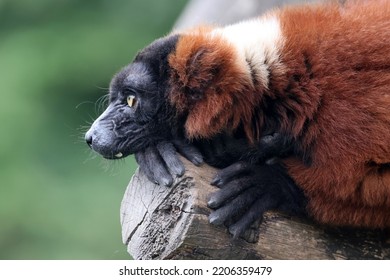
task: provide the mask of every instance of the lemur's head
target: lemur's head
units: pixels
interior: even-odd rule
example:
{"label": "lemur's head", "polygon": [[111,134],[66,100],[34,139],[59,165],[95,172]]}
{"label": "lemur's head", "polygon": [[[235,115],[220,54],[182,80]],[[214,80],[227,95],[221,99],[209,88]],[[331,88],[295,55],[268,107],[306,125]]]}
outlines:
{"label": "lemur's head", "polygon": [[137,54],[136,58],[113,77],[110,86],[109,106],[94,122],[85,135],[85,140],[90,147],[107,159],[121,158],[137,152],[158,141],[169,138],[175,125],[174,118],[174,109],[165,98],[169,73],[167,59],[168,55],[174,50],[178,37],[170,36],[156,41]]}
{"label": "lemur's head", "polygon": [[120,158],[137,152],[156,142],[163,140],[169,140],[178,130],[189,138],[210,138],[222,131],[235,129],[243,120],[249,123],[255,101],[246,92],[253,88],[253,84],[247,62],[240,60],[239,54],[236,49],[220,36],[212,33],[212,29],[206,28],[200,28],[184,34],[174,34],[156,41],[138,53],[133,62],[121,70],[113,79],[110,86],[110,102],[108,107],[94,123],[86,134],[85,138],[90,147],[108,159]]}

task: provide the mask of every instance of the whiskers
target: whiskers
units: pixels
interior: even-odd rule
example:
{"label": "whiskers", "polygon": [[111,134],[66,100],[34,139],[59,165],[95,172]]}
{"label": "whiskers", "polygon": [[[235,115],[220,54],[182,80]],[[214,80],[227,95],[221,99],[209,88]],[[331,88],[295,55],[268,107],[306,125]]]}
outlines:
{"label": "whiskers", "polygon": [[85,161],[84,159],[83,164],[87,164],[92,161],[93,161],[97,158],[98,158],[99,155],[91,149],[89,149],[86,147],[84,154],[86,154]]}
{"label": "whiskers", "polygon": [[107,93],[103,95],[98,98],[95,102],[91,101],[83,101],[76,105],[75,108],[76,109],[80,109],[80,107],[85,105],[88,104],[94,105],[94,114],[97,116],[101,114],[105,109],[108,105],[109,99],[109,90],[108,88],[99,87],[97,86],[98,89],[103,90]]}
{"label": "whiskers", "polygon": [[106,174],[107,173],[110,176],[114,176],[112,177],[118,176],[121,172],[120,173],[120,168],[121,166],[122,168],[125,163],[125,159],[108,160],[103,158],[101,158],[101,160],[99,164],[99,168],[102,168]]}
{"label": "whiskers", "polygon": [[75,138],[75,143],[73,144],[77,144],[82,143],[86,145],[85,142],[85,135],[91,126],[93,122],[92,116],[91,118],[90,116],[91,120],[89,121],[85,121],[85,124],[83,125],[79,125],[79,127],[75,128],[75,134],[71,136]]}
{"label": "whiskers", "polygon": [[109,99],[109,94],[105,94],[97,99],[95,102],[89,101],[84,101],[78,104],[75,108],[75,109],[79,109],[82,105],[90,104],[94,105],[94,111],[95,117],[91,116],[89,112],[88,114],[87,112],[89,120],[85,120],[85,124],[80,125],[76,130],[77,130],[77,132],[76,136],[77,142],[81,142],[85,143],[84,135],[89,129],[92,125],[95,120],[105,109],[108,105]]}
{"label": "whiskers", "polygon": [[90,101],[85,101],[81,102],[75,106],[75,109],[78,109],[82,106],[86,104],[94,104],[94,102]]}
{"label": "whiskers", "polygon": [[99,97],[95,103],[95,114],[99,115],[100,114],[103,112],[108,105],[109,101],[109,94],[102,95],[104,96]]}

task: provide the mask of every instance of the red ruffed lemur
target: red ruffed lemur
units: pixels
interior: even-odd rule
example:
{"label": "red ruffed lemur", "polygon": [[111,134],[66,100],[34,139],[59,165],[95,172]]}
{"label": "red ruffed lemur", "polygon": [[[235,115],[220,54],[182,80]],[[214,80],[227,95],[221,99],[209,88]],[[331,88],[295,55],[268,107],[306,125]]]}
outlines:
{"label": "red ruffed lemur", "polygon": [[267,210],[277,209],[295,214],[306,214],[322,224],[374,228],[390,228],[390,0],[353,2],[342,5],[330,4],[307,5],[277,9],[258,18],[223,27],[204,26],[174,33],[156,41],[138,53],[133,62],[121,70],[113,79],[110,86],[110,103],[107,109],[94,123],[86,135],[86,140],[93,149],[107,158],[121,158],[134,153],[140,167],[150,179],[168,186],[172,184],[172,176],[182,176],[184,167],[177,155],[176,150],[197,165],[203,162],[222,168],[211,183],[221,188],[211,195],[207,205],[215,210],[209,215],[212,224],[227,224],[231,233],[237,237]]}

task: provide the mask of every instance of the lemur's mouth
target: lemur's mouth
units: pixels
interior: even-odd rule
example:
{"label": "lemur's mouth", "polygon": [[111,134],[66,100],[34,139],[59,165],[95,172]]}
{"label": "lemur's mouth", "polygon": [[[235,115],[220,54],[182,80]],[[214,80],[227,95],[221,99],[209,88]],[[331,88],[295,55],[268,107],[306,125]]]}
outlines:
{"label": "lemur's mouth", "polygon": [[129,154],[130,153],[119,152],[115,153],[111,152],[106,152],[96,151],[95,149],[93,150],[99,153],[99,154],[103,156],[103,158],[110,160],[122,159],[128,156]]}

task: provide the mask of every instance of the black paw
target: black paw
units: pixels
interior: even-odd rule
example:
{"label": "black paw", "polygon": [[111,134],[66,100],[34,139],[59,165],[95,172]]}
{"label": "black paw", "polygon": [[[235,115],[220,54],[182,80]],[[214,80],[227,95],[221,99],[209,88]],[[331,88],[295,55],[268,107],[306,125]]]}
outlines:
{"label": "black paw", "polygon": [[218,172],[211,184],[219,187],[221,189],[211,195],[208,202],[209,207],[216,210],[209,215],[209,222],[216,225],[227,225],[231,234],[236,238],[242,235],[249,226],[255,221],[262,217],[263,213],[268,210],[274,210],[279,209],[294,214],[296,214],[304,211],[305,200],[301,191],[288,176],[283,168],[279,164],[269,165],[254,165],[244,162],[238,162]]}
{"label": "black paw", "polygon": [[178,152],[187,159],[194,164],[194,165],[199,166],[204,162],[203,157],[201,153],[198,148],[197,148],[186,140],[184,139],[174,139],[173,143]]}
{"label": "black paw", "polygon": [[185,170],[184,164],[181,161],[177,152],[181,154],[196,165],[200,165],[203,161],[202,156],[198,150],[190,144],[186,143],[183,139],[183,141],[176,140],[174,143],[170,142],[161,142],[154,146],[150,146],[144,150],[135,154],[136,161],[149,180],[160,185],[171,186],[174,180],[174,177],[180,177],[184,174]]}

